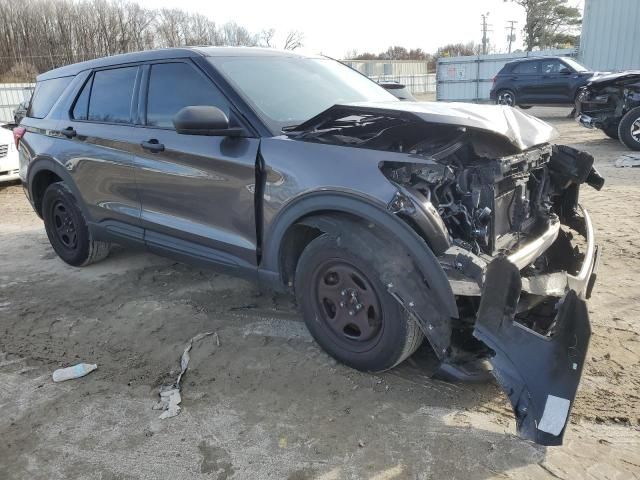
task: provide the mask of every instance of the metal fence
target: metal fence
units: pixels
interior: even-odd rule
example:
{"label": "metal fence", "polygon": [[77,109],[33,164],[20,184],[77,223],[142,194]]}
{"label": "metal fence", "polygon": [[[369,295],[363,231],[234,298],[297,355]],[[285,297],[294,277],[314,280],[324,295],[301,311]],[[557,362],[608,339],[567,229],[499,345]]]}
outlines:
{"label": "metal fence", "polygon": [[13,110],[24,100],[28,100],[32,94],[35,84],[33,83],[6,83],[4,84],[0,84],[0,123],[9,123],[13,122]]}
{"label": "metal fence", "polygon": [[515,59],[529,57],[564,56],[576,56],[576,49],[555,49],[541,51],[486,55],[439,58],[437,64],[437,85],[436,100],[441,101],[456,101],[479,102],[488,101],[490,91],[494,77],[505,64]]}
{"label": "metal fence", "polygon": [[428,63],[425,61],[418,62],[414,61],[389,61],[367,60],[342,60],[343,63],[359,71],[375,81],[394,81],[405,85],[414,94],[421,94],[432,93],[436,91],[436,76],[434,72],[429,72]]}

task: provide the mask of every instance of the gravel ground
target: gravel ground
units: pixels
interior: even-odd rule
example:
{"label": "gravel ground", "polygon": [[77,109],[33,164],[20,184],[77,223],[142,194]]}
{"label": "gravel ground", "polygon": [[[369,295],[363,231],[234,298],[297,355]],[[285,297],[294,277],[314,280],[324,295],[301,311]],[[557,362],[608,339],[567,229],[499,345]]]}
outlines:
{"label": "gravel ground", "polygon": [[[612,162],[626,150],[600,132],[587,130],[567,119],[568,109],[536,108],[527,111],[557,125],[563,142],[583,148],[596,155],[598,168],[608,181],[601,193],[585,187],[582,198],[592,215],[604,253],[594,295],[589,304],[593,328],[591,348],[564,447],[543,448],[517,438],[509,405],[494,381],[483,384],[448,384],[428,378],[434,360],[425,348],[393,371],[377,376],[356,372],[336,363],[313,343],[289,297],[263,292],[243,281],[186,266],[146,253],[117,250],[104,262],[79,270],[62,263],[50,249],[41,221],[35,216],[18,185],[0,186],[0,380],[0,479],[153,479],[157,478],[290,479],[562,478],[640,478],[640,382],[639,378],[640,304],[637,299],[637,279],[640,273],[640,169],[615,169]],[[153,408],[159,386],[176,374],[180,354],[189,338],[205,330],[219,333],[194,344],[190,368],[183,382],[183,412],[174,418],[161,421]],[[82,361],[98,364],[98,370],[82,379],[55,385],[50,379],[53,369]]]}

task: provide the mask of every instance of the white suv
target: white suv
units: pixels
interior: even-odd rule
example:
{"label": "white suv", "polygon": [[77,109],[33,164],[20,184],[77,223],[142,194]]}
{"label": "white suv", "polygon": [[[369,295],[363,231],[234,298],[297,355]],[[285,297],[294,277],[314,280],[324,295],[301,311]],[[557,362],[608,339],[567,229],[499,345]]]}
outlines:
{"label": "white suv", "polygon": [[0,183],[19,179],[19,158],[13,135],[12,130],[8,129],[6,125],[2,125],[0,128]]}

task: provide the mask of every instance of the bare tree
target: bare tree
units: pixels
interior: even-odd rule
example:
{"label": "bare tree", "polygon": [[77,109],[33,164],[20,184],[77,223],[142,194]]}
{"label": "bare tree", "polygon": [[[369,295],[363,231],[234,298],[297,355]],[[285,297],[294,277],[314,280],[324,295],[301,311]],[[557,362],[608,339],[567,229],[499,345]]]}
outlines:
{"label": "bare tree", "polygon": [[0,0],[0,80],[29,81],[38,73],[63,65],[103,56],[155,48],[195,45],[219,45],[252,46],[264,43],[272,47],[275,34],[273,28],[256,35],[234,21],[219,27],[212,19],[198,13],[192,14],[180,9],[147,9],[134,2],[123,0]]}
{"label": "bare tree", "polygon": [[267,30],[263,30],[260,34],[260,41],[261,45],[270,48],[274,47],[273,42],[275,34],[275,29],[272,28]]}
{"label": "bare tree", "polygon": [[294,50],[303,46],[304,34],[299,31],[295,30],[289,32],[285,40],[284,47],[285,50]]}

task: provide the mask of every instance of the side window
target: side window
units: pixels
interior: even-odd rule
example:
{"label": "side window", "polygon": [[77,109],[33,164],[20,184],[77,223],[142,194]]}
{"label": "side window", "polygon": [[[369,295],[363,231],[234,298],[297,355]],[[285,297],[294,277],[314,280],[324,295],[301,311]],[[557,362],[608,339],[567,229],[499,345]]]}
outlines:
{"label": "side window", "polygon": [[27,113],[27,117],[38,118],[42,118],[46,117],[53,106],[65,89],[69,84],[73,77],[63,77],[41,81],[37,83],[33,96],[30,107]]}
{"label": "side window", "polygon": [[147,100],[147,113],[146,124],[152,126],[173,128],[173,118],[178,111],[187,106],[203,105],[216,106],[229,116],[229,105],[227,101],[213,84],[193,67],[185,63],[163,63],[152,65],[150,73]]}
{"label": "side window", "polygon": [[[93,76],[87,112],[87,119],[91,121],[117,123],[131,123],[132,101],[138,67],[125,67],[113,69],[96,71]],[[83,89],[81,96],[85,93]]]}
{"label": "side window", "polygon": [[524,74],[533,74],[538,73],[537,67],[539,62],[534,62],[528,61],[520,63],[513,68],[513,73]]}
{"label": "side window", "polygon": [[556,59],[552,60],[544,61],[541,62],[541,70],[543,74],[553,74],[560,73],[561,70],[567,67],[563,63]]}
{"label": "side window", "polygon": [[77,98],[74,105],[72,113],[72,117],[76,120],[87,120],[88,116],[89,97],[91,92],[91,88],[93,81],[93,75],[91,75],[84,85],[80,94]]}

